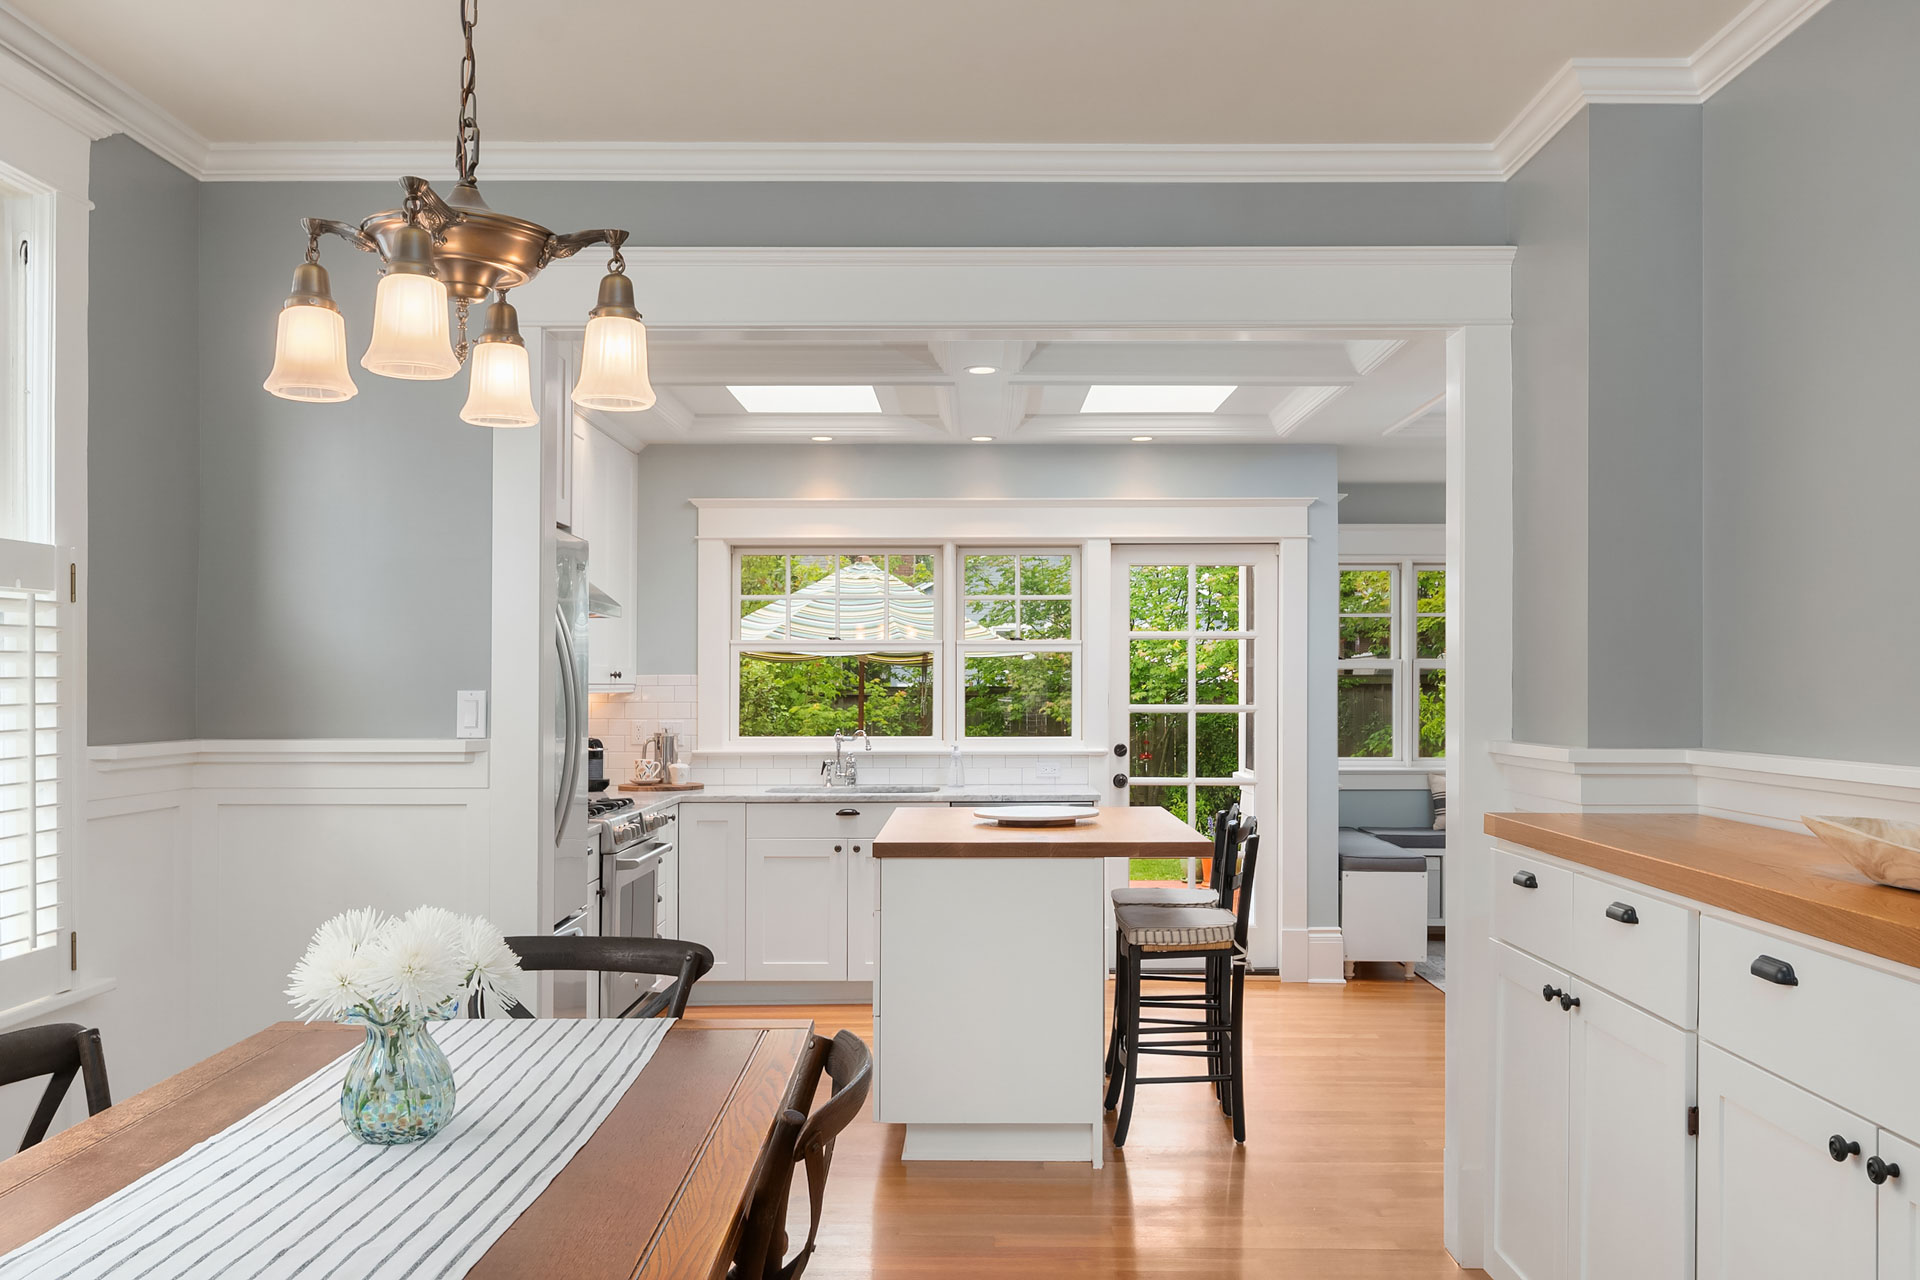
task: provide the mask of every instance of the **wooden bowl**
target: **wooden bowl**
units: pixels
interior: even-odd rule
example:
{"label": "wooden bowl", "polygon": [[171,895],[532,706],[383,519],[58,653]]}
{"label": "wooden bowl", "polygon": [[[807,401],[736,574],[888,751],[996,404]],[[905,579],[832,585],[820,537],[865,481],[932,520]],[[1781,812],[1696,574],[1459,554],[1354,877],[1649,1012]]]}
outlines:
{"label": "wooden bowl", "polygon": [[1905,889],[1920,891],[1920,823],[1870,818],[1803,816],[1802,821],[1814,834],[1836,849],[1855,867],[1876,882]]}

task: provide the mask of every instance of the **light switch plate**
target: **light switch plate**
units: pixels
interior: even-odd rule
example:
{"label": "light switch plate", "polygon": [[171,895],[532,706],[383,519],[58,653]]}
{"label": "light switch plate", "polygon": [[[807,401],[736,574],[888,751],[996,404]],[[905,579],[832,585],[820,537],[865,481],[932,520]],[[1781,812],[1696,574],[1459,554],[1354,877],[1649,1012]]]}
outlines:
{"label": "light switch plate", "polygon": [[463,690],[457,692],[456,739],[483,739],[487,737],[487,690]]}

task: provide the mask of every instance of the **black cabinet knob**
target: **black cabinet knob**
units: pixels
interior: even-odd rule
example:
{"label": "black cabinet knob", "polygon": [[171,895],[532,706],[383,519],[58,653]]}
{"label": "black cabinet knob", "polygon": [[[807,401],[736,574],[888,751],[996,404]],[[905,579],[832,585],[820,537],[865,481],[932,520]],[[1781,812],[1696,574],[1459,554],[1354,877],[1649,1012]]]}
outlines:
{"label": "black cabinet knob", "polygon": [[833,847],[833,851],[837,853],[842,852],[842,846],[837,844]]}
{"label": "black cabinet knob", "polygon": [[1539,888],[1537,878],[1532,872],[1523,870],[1515,872],[1512,878],[1512,883],[1519,887],[1530,890]]}
{"label": "black cabinet knob", "polygon": [[1844,1162],[1851,1156],[1860,1154],[1861,1148],[1857,1141],[1850,1141],[1838,1134],[1830,1136],[1828,1144],[1828,1151],[1832,1159],[1837,1162]]}
{"label": "black cabinet knob", "polygon": [[1571,1011],[1572,1009],[1580,1006],[1581,1002],[1579,997],[1564,993],[1558,998],[1563,1011]]}
{"label": "black cabinet knob", "polygon": [[1789,986],[1798,986],[1798,979],[1792,965],[1788,962],[1764,954],[1757,957],[1750,965],[1750,973],[1754,976],[1778,985]]}
{"label": "black cabinet knob", "polygon": [[1901,1173],[1897,1163],[1889,1163],[1876,1155],[1869,1158],[1866,1165],[1867,1176],[1873,1184],[1880,1185],[1891,1179],[1897,1179]]}
{"label": "black cabinet knob", "polygon": [[1543,986],[1542,991],[1543,1000],[1549,1003],[1566,995],[1562,990],[1549,984]]}
{"label": "black cabinet knob", "polygon": [[1606,910],[1605,914],[1610,919],[1624,924],[1633,925],[1639,923],[1639,919],[1636,908],[1630,904],[1619,902],[1614,902]]}

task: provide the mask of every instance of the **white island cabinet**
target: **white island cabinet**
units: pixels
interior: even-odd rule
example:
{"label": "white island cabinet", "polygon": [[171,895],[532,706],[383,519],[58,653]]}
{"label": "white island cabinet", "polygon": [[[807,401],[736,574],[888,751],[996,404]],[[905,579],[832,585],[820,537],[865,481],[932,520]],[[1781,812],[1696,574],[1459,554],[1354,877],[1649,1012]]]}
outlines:
{"label": "white island cabinet", "polygon": [[1502,1280],[1687,1280],[1920,1279],[1920,1088],[1920,898],[1863,880],[1810,837],[1718,819],[1675,815],[1490,815],[1493,857],[1494,1125],[1489,1272]]}
{"label": "white island cabinet", "polygon": [[1102,808],[1097,818],[1079,827],[1024,829],[999,828],[964,809],[902,809],[894,814],[874,844],[879,887],[879,958],[875,994],[875,1119],[905,1125],[902,1159],[1102,1161],[1105,1146],[1102,1100],[1108,933],[1106,857],[1201,857],[1211,843],[1163,809]]}

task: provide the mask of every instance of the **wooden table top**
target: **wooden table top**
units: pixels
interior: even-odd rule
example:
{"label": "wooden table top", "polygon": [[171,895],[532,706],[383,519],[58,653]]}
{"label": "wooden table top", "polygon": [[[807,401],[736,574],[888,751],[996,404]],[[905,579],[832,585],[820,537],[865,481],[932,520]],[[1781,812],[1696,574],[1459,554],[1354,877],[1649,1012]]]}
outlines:
{"label": "wooden table top", "polygon": [[1505,813],[1486,815],[1485,830],[1493,836],[1715,907],[1908,965],[1920,966],[1920,893],[1875,884],[1813,835],[1698,815]]}
{"label": "wooden table top", "polygon": [[971,807],[898,808],[873,841],[872,851],[875,858],[1106,858],[1113,857],[1152,858],[1209,856],[1213,842],[1167,810],[1151,806],[1100,806],[1098,818],[1068,827],[1008,828],[974,816]]}
{"label": "wooden table top", "polygon": [[[599,1129],[469,1272],[472,1279],[554,1275],[635,1279],[724,1276],[760,1159],[779,1111],[791,1098],[811,1023],[770,1026],[676,1024]],[[0,1253],[11,1251],[229,1126],[363,1040],[363,1028],[286,1022],[271,1027],[0,1164]]]}

